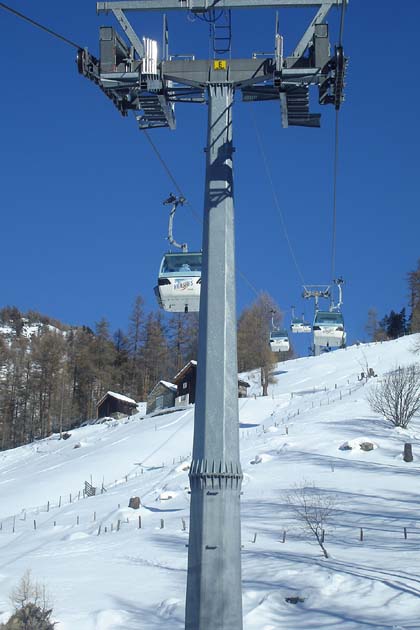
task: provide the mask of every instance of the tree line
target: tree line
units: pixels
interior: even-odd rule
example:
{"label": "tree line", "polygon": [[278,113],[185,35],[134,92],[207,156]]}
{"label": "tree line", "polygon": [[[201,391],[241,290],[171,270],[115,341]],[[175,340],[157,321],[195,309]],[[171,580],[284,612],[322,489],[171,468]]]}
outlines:
{"label": "tree line", "polygon": [[405,307],[398,311],[391,310],[390,313],[385,315],[379,321],[377,310],[374,308],[369,309],[367,321],[365,328],[370,340],[375,341],[380,341],[396,339],[407,334],[420,332],[420,258],[416,268],[407,274],[407,286],[408,292],[409,316]]}
{"label": "tree line", "polygon": [[[122,393],[138,401],[144,400],[155,383],[162,378],[171,378],[189,359],[197,357],[197,343],[198,319],[195,314],[175,314],[166,321],[160,312],[145,313],[143,298],[139,296],[135,300],[126,330],[119,329],[112,335],[106,318],[97,322],[93,330],[87,326],[71,327],[34,312],[23,314],[13,306],[0,309],[0,325],[4,331],[0,338],[0,449],[9,448],[44,437],[55,431],[67,430],[96,415],[96,406],[103,394],[110,390]],[[30,328],[39,325],[35,331]]]}
{"label": "tree line", "polygon": [[[197,359],[198,345],[198,313],[164,315],[162,311],[146,313],[142,296],[138,296],[135,301],[125,330],[119,329],[112,334],[107,320],[103,318],[92,329],[86,326],[72,327],[33,311],[22,313],[15,307],[0,308],[0,426],[0,450],[11,448],[49,435],[53,432],[62,432],[80,425],[84,421],[95,417],[97,403],[107,391],[115,391],[138,401],[146,400],[148,394],[160,379],[169,380],[191,359]],[[271,318],[270,309],[275,308],[280,322],[281,312],[270,296],[262,293],[251,307],[245,309],[238,322],[238,364],[239,372],[262,367],[262,384],[267,383],[272,366],[279,359],[269,350],[268,337]]]}

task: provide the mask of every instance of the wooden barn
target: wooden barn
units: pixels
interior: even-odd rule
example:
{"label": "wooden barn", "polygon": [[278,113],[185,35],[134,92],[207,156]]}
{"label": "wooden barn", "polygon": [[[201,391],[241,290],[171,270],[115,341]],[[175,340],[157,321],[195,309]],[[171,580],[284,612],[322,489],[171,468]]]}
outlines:
{"label": "wooden barn", "polygon": [[177,397],[176,402],[179,404],[191,404],[195,402],[196,375],[197,371],[197,363],[195,360],[191,360],[177,373],[173,379],[173,383],[177,386]]}
{"label": "wooden barn", "polygon": [[250,384],[244,380],[238,379],[238,397],[240,398],[247,397],[247,390],[250,386]]}
{"label": "wooden barn", "polygon": [[175,384],[161,380],[155,386],[148,396],[147,399],[147,414],[151,413],[160,409],[170,408],[175,406],[175,400],[177,393],[177,387]]}
{"label": "wooden barn", "polygon": [[114,414],[119,413],[126,415],[131,415],[137,412],[137,405],[136,401],[121,394],[109,391],[97,402],[97,417],[98,419],[111,416]]}
{"label": "wooden barn", "polygon": [[[191,404],[195,402],[196,379],[197,373],[197,362],[194,360],[190,360],[175,376],[172,380],[177,387],[176,404]],[[251,386],[245,381],[238,379],[238,397],[242,398],[247,396],[247,388]]]}

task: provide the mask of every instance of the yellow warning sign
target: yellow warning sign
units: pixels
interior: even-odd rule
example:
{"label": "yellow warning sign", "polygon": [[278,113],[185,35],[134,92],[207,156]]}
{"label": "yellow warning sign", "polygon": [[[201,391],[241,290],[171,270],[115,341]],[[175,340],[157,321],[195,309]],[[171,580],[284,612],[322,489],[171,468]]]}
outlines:
{"label": "yellow warning sign", "polygon": [[227,68],[227,62],[228,61],[219,59],[220,60],[214,60],[213,63],[214,70],[226,70]]}

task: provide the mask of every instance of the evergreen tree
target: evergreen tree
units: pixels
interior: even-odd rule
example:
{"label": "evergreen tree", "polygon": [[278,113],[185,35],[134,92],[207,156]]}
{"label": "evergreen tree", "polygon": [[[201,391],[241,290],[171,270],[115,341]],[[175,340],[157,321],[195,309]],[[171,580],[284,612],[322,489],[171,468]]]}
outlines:
{"label": "evergreen tree", "polygon": [[95,326],[95,334],[92,346],[92,360],[95,377],[95,382],[92,394],[92,399],[95,406],[104,393],[112,388],[114,380],[113,365],[115,364],[116,350],[111,338],[108,321],[103,317]]}
{"label": "evergreen tree", "polygon": [[139,295],[135,299],[132,311],[130,315],[127,338],[127,346],[129,357],[127,380],[131,396],[138,400],[144,400],[143,380],[142,376],[143,370],[143,363],[142,348],[145,333],[144,330],[145,323],[144,308],[144,299]]}
{"label": "evergreen tree", "polygon": [[61,403],[61,392],[60,385],[62,380],[61,376],[64,366],[65,341],[61,333],[51,331],[46,328],[41,330],[39,335],[32,338],[31,343],[31,354],[33,365],[31,376],[33,380],[33,386],[36,390],[38,399],[36,407],[37,429],[37,435],[42,438],[50,435],[53,429],[58,427],[59,410]]}
{"label": "evergreen tree", "polygon": [[71,423],[75,423],[84,419],[92,418],[94,411],[92,401],[92,394],[95,377],[94,367],[92,357],[92,350],[94,342],[94,334],[92,330],[86,327],[82,327],[71,332],[67,337],[67,370],[69,382],[70,396],[70,407],[69,414]]}
{"label": "evergreen tree", "polygon": [[385,316],[381,321],[379,325],[382,330],[384,330],[388,339],[395,339],[400,337],[406,334],[408,329],[407,324],[405,307],[398,313],[394,312],[396,311],[391,310],[390,314]]}
{"label": "evergreen tree", "polygon": [[142,352],[143,364],[143,394],[145,398],[152,388],[159,380],[167,378],[170,370],[170,353],[164,325],[161,312],[149,314],[146,321],[145,336],[145,340]]}
{"label": "evergreen tree", "polygon": [[115,351],[114,375],[113,379],[116,384],[116,390],[122,393],[127,393],[127,395],[134,395],[130,388],[129,372],[130,360],[128,346],[128,338],[120,328],[114,333],[113,340]]}
{"label": "evergreen tree", "polygon": [[417,264],[417,268],[413,271],[409,272],[408,277],[408,281],[410,296],[410,307],[411,311],[409,320],[410,322],[410,332],[415,333],[420,332],[420,258]]}
{"label": "evergreen tree", "polygon": [[171,363],[169,368],[174,375],[183,368],[186,363],[192,359],[196,360],[198,352],[198,313],[176,313],[171,318],[169,322],[168,331],[169,346]]}

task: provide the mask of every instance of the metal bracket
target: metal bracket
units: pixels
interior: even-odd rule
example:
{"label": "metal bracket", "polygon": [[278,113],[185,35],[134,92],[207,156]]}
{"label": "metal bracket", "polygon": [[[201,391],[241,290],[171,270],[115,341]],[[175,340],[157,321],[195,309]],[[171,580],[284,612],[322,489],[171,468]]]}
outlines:
{"label": "metal bracket", "polygon": [[135,51],[136,51],[140,58],[144,58],[144,47],[134,30],[126,16],[121,8],[112,8],[112,12],[120,24],[127,36]]}
{"label": "metal bracket", "polygon": [[322,23],[333,5],[329,2],[327,3],[323,3],[317,12],[293,53],[290,59],[295,60],[300,59],[303,55],[308,47],[314,35],[315,31],[315,26],[320,23]]}

